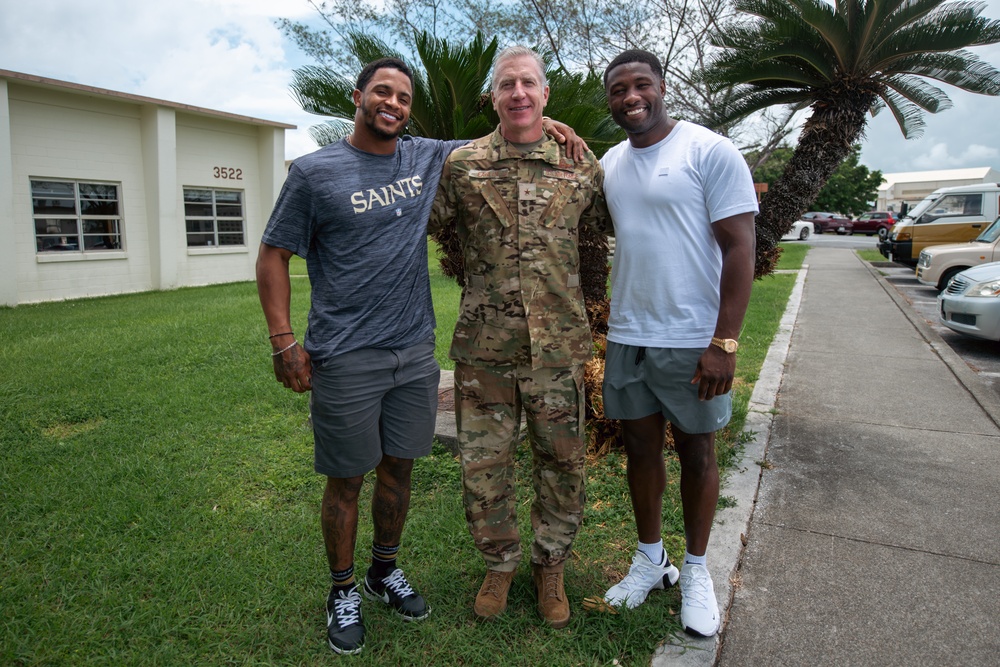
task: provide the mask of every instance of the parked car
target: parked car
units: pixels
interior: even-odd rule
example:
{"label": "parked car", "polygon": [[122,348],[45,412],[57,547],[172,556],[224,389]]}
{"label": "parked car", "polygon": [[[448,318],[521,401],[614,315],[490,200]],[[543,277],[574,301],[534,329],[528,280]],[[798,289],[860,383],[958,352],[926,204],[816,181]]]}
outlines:
{"label": "parked car", "polygon": [[832,231],[841,234],[849,234],[853,233],[853,221],[848,217],[837,213],[821,212],[807,212],[802,215],[800,219],[813,223],[815,233],[819,234]]}
{"label": "parked car", "polygon": [[814,227],[813,223],[805,220],[799,220],[794,222],[791,229],[780,239],[784,241],[791,240],[807,240],[814,232]]}
{"label": "parked car", "polygon": [[933,286],[942,291],[954,275],[968,268],[989,262],[1000,261],[1000,216],[976,238],[971,242],[930,246],[920,252],[916,270],[916,277],[921,283]]}
{"label": "parked car", "polygon": [[955,275],[946,287],[938,296],[938,309],[940,321],[943,325],[955,331],[970,336],[1000,342],[1000,262],[992,262],[967,269]]}
{"label": "parked car", "polygon": [[878,246],[880,253],[891,261],[913,266],[919,261],[919,254],[925,247],[966,242],[976,238],[1000,213],[1000,183],[982,183],[970,185],[942,188],[934,191],[912,209],[893,227],[888,238],[879,241]]}
{"label": "parked car", "polygon": [[880,239],[887,238],[892,227],[897,222],[894,213],[890,211],[873,211],[863,214],[854,220],[853,229],[854,233],[863,233],[870,236],[877,234]]}

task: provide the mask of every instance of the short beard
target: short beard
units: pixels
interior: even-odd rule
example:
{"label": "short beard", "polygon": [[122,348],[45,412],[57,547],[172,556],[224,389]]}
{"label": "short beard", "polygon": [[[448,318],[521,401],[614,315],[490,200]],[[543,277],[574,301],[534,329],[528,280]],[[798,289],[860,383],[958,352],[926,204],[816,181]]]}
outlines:
{"label": "short beard", "polygon": [[362,116],[365,126],[375,135],[379,138],[385,140],[390,140],[398,137],[402,132],[402,130],[398,133],[387,132],[377,127],[375,123],[375,118],[377,114],[370,114],[362,107]]}

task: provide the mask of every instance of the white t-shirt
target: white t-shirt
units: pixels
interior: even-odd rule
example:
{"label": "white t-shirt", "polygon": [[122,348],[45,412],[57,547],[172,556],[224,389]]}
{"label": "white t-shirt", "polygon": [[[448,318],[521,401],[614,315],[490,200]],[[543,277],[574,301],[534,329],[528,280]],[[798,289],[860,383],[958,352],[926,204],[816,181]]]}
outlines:
{"label": "white t-shirt", "polygon": [[614,223],[616,242],[611,275],[612,289],[608,341],[646,347],[692,348],[706,347],[714,333],[719,311],[722,256],[710,223],[741,213],[758,211],[751,173],[736,147],[727,139],[699,125],[679,120],[668,136],[653,146],[636,150],[627,140],[610,149],[600,161],[605,172],[604,189]]}

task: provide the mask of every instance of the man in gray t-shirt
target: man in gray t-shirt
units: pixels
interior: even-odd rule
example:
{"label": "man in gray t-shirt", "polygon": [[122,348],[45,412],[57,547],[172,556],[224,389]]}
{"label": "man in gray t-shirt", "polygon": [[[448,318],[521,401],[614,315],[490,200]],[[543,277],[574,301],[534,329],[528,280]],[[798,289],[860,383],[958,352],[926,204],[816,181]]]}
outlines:
{"label": "man in gray t-shirt", "polygon": [[[361,71],[353,97],[357,109],[352,135],[294,161],[264,233],[257,263],[258,291],[271,336],[276,379],[295,392],[311,391],[316,471],[328,477],[320,515],[333,585],[327,600],[328,643],[338,653],[358,653],[364,644],[360,589],[354,578],[354,550],[358,521],[358,496],[365,473],[377,470],[372,503],[374,530],[371,565],[363,580],[364,595],[387,604],[409,621],[425,618],[431,610],[395,564],[408,507],[413,459],[431,452],[440,370],[434,358],[434,321],[427,266],[426,224],[445,157],[457,143],[399,136],[408,121],[412,94],[412,75],[407,65],[395,58],[372,61]],[[288,261],[293,253],[305,258],[312,288],[308,330],[301,347],[291,329]]]}
{"label": "man in gray t-shirt", "polygon": [[[361,652],[365,634],[353,564],[358,521],[358,496],[365,474],[374,469],[377,475],[372,500],[373,532],[372,559],[362,587],[366,596],[387,604],[408,621],[426,618],[431,609],[408,583],[396,561],[409,502],[413,459],[430,453],[435,423],[440,370],[434,357],[434,316],[430,295],[426,237],[427,223],[446,156],[466,141],[446,142],[400,135],[409,118],[413,87],[410,69],[400,59],[386,58],[368,63],[359,76],[353,98],[356,108],[353,132],[343,140],[294,161],[264,233],[257,262],[258,293],[269,329],[276,380],[296,392],[311,391],[316,471],[328,477],[320,516],[333,585],[326,604],[329,647],[341,654]],[[291,329],[289,260],[294,253],[306,259],[312,290],[307,333],[301,346]],[[576,137],[567,126],[548,124],[563,141]],[[585,148],[578,139],[570,145],[578,156]]]}

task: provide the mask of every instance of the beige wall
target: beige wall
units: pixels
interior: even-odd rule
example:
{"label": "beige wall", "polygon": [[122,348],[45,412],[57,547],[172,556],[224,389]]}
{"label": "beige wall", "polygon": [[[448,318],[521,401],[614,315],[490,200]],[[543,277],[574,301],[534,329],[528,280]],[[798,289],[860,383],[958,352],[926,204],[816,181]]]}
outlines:
{"label": "beige wall", "polygon": [[[284,177],[284,128],[207,116],[155,104],[75,93],[0,80],[0,237],[7,246],[0,253],[0,261],[7,266],[0,273],[0,303],[5,305],[246,280],[252,280],[258,243]],[[29,181],[34,178],[66,179],[116,183],[120,186],[123,239],[122,251],[36,253]],[[187,249],[182,191],[185,186],[239,189],[244,192],[245,247]],[[241,180],[220,178],[214,167],[241,170]],[[9,151],[4,150],[5,126],[9,126]]]}
{"label": "beige wall", "polygon": [[[151,289],[138,107],[97,99],[11,84],[9,90],[11,120],[14,236],[17,256],[17,290],[19,303],[83,297]],[[35,178],[75,179],[120,183],[121,208],[123,220],[123,250],[98,253],[36,254],[29,181]]]}
{"label": "beige wall", "polygon": [[[263,229],[260,225],[261,205],[257,143],[257,132],[253,126],[233,127],[231,123],[207,118],[179,115],[177,126],[177,186],[175,194],[183,222],[183,189],[188,187],[225,189],[242,191],[245,217],[246,247],[186,248],[185,230],[183,224],[178,226],[176,243],[185,250],[179,261],[179,281],[185,285],[201,285],[252,279],[257,247]],[[220,177],[224,172],[227,178]]]}
{"label": "beige wall", "polygon": [[983,179],[950,179],[921,182],[896,183],[884,190],[879,190],[876,210],[888,210],[889,205],[896,212],[900,211],[901,203],[905,201],[909,207],[913,207],[934,191],[941,188],[977,184],[983,182]]}

